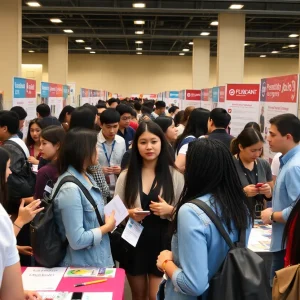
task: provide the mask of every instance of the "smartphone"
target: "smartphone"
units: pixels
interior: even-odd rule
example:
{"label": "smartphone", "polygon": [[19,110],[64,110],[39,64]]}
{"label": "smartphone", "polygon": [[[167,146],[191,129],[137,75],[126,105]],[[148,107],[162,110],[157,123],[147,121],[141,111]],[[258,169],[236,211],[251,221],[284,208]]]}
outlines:
{"label": "smartphone", "polygon": [[83,293],[81,292],[74,292],[71,299],[74,300],[81,300],[83,295]]}
{"label": "smartphone", "polygon": [[150,211],[146,210],[147,211],[136,211],[135,214],[150,214]]}
{"label": "smartphone", "polygon": [[258,183],[254,186],[257,188],[259,188],[263,186],[265,184],[263,183]]}

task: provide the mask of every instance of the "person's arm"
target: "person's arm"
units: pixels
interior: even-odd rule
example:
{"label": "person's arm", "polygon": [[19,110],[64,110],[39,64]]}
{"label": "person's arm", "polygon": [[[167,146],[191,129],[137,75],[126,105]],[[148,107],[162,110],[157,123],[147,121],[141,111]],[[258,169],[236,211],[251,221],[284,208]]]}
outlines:
{"label": "person's arm", "polygon": [[175,164],[177,168],[178,168],[180,172],[184,173],[185,169],[186,161],[186,154],[179,153],[175,161]]}

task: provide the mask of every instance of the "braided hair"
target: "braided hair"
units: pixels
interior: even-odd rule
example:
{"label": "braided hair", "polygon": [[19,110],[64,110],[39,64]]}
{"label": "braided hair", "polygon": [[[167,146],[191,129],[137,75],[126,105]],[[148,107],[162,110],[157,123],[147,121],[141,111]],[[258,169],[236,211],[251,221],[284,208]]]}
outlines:
{"label": "braided hair", "polygon": [[232,220],[238,230],[247,228],[251,219],[250,215],[252,208],[243,190],[231,153],[223,143],[217,140],[199,139],[190,143],[188,149],[186,157],[185,184],[181,197],[176,207],[173,226],[173,231],[177,230],[178,213],[182,205],[195,198],[203,196],[207,194],[211,194],[210,203],[214,207],[217,214],[227,226],[230,233],[232,231],[231,224]]}

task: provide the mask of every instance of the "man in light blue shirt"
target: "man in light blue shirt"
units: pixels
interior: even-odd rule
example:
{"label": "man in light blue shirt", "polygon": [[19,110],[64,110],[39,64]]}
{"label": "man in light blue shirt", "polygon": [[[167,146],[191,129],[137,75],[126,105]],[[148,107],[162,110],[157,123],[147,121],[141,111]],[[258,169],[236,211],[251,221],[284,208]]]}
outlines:
{"label": "man in light blue shirt", "polygon": [[284,263],[285,249],[282,249],[282,238],[285,224],[293,207],[300,196],[300,147],[299,143],[300,139],[300,121],[294,114],[283,114],[275,117],[270,120],[270,127],[268,140],[270,148],[273,152],[280,152],[283,154],[280,158],[280,169],[273,192],[273,207],[265,209],[261,214],[262,221],[266,224],[272,224],[272,237],[270,250],[273,255],[271,274],[271,281],[272,281],[276,271],[284,267]]}

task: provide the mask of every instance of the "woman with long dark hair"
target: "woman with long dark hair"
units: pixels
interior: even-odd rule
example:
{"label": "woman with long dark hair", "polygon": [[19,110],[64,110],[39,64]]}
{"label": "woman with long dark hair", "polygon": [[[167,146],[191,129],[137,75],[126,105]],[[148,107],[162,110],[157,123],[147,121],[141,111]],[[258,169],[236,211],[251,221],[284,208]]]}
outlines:
{"label": "woman with long dark hair", "polygon": [[299,199],[291,212],[284,229],[282,245],[282,249],[285,249],[285,244],[286,244],[285,267],[292,265],[300,264],[300,238],[299,234],[300,230],[300,202]]}
{"label": "woman with long dark hair", "polygon": [[[133,300],[155,299],[157,290],[163,274],[156,267],[156,259],[158,254],[169,246],[169,241],[167,233],[168,224],[174,208],[180,196],[184,182],[183,175],[178,172],[175,167],[167,147],[169,147],[164,134],[160,127],[152,121],[144,121],[139,126],[136,132],[132,147],[132,153],[129,166],[126,170],[121,173],[116,184],[115,195],[119,195],[128,209],[129,217],[138,222],[142,222],[144,228],[135,248],[130,247],[127,257],[127,263],[121,267],[125,268],[128,280],[131,288]],[[146,212],[150,210],[150,214]]]}
{"label": "woman with long dark hair", "polygon": [[264,140],[260,132],[253,128],[249,127],[243,130],[231,143],[231,151],[234,156],[234,161],[243,187],[246,194],[250,200],[253,206],[253,210],[257,218],[260,218],[261,212],[264,208],[264,200],[269,201],[272,199],[272,191],[273,185],[271,168],[268,162],[260,157],[263,149]]}
{"label": "woman with long dark hair", "polygon": [[66,105],[62,110],[58,118],[63,127],[65,131],[68,131],[69,129],[71,119],[71,115],[75,108],[69,105]]}
{"label": "woman with long dark hair", "polygon": [[176,300],[196,300],[198,296],[202,295],[202,299],[206,299],[206,290],[210,280],[216,273],[226,257],[229,247],[207,215],[196,205],[188,202],[193,199],[200,200],[206,203],[219,217],[233,242],[238,241],[238,234],[240,230],[246,229],[246,243],[248,240],[252,224],[251,219],[251,207],[244,193],[230,152],[222,142],[216,140],[200,139],[190,143],[187,153],[185,176],[185,184],[181,198],[176,208],[174,219],[174,232],[172,240],[172,251],[166,250],[160,253],[156,264],[160,270],[164,271],[168,278],[165,288],[165,299]]}
{"label": "woman with long dark hair", "polygon": [[[206,109],[200,108],[195,108],[191,113],[186,126],[181,136],[179,136],[175,144],[175,147],[177,156],[175,164],[182,173],[185,168],[187,145],[191,142],[202,136],[206,135],[208,131],[208,122],[210,111]],[[181,147],[186,146],[183,148]]]}

